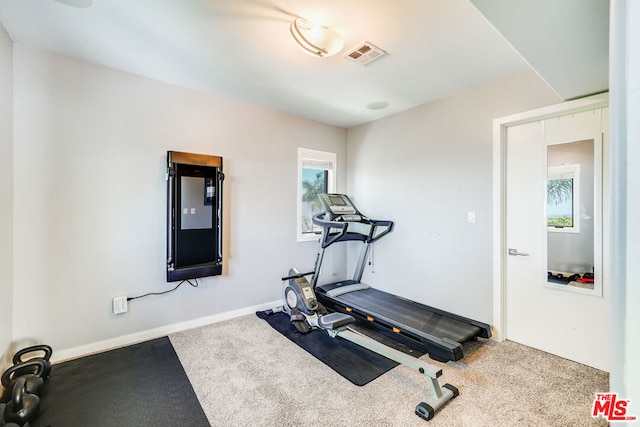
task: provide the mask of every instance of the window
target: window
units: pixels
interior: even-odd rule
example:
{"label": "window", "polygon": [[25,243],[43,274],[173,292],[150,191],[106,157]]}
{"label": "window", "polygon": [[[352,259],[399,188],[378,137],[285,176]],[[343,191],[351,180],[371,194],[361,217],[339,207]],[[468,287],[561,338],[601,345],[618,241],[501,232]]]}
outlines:
{"label": "window", "polygon": [[548,167],[547,195],[547,226],[549,231],[556,232],[567,232],[578,233],[580,230],[580,164]]}
{"label": "window", "polygon": [[302,148],[298,148],[298,175],[297,208],[297,241],[304,241],[317,240],[318,235],[321,231],[321,227],[315,226],[312,221],[313,215],[321,211],[322,207],[318,197],[319,193],[334,193],[336,188],[335,183],[336,154],[334,153]]}

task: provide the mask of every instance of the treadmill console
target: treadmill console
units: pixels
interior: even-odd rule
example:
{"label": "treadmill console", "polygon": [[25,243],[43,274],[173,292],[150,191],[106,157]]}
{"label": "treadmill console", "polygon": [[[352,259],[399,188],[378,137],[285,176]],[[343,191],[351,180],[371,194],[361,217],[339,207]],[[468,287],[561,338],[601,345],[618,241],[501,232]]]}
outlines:
{"label": "treadmill console", "polygon": [[344,221],[358,221],[361,219],[361,215],[348,197],[348,196],[341,194],[320,194],[319,197],[327,212],[331,214],[332,219],[336,217]]}

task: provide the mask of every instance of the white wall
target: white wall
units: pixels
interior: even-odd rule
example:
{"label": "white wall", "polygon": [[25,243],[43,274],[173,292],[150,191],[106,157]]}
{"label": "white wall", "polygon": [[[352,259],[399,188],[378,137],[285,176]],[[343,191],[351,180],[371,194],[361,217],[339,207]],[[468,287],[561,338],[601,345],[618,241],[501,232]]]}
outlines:
{"label": "white wall", "polygon": [[[14,316],[14,340],[34,338],[64,349],[274,301],[280,299],[281,278],[291,266],[312,267],[316,249],[314,243],[295,243],[297,146],[338,152],[338,177],[345,177],[346,130],[208,94],[204,94],[63,57],[15,44],[14,244],[15,270],[14,300],[16,308],[29,303],[29,317],[17,310]],[[129,314],[111,315],[111,298],[120,295],[131,296],[170,289],[174,285],[165,283],[166,236],[165,204],[166,200],[165,159],[167,149],[223,156],[225,179],[224,190],[224,276],[202,279],[198,289],[186,285],[171,294],[131,301]]]}
{"label": "white wall", "polygon": [[[621,399],[631,399],[627,414],[640,417],[640,366],[637,359],[640,354],[640,336],[636,328],[640,323],[640,289],[637,278],[637,261],[640,257],[640,227],[637,220],[640,207],[640,123],[637,119],[640,113],[640,3],[628,0],[611,1],[611,50],[610,79],[612,120],[611,126],[612,148],[611,167],[613,191],[612,212],[613,219],[611,243],[612,249],[612,281],[614,285],[612,292],[612,357],[611,390],[618,393]],[[636,425],[633,421],[627,425]]]}
{"label": "white wall", "polygon": [[626,298],[624,302],[625,306],[625,331],[624,338],[627,344],[625,354],[625,370],[623,374],[627,381],[625,398],[631,399],[634,404],[629,414],[640,417],[640,367],[638,360],[640,353],[640,336],[636,328],[640,323],[640,287],[637,280],[637,261],[640,257],[640,228],[637,220],[640,209],[640,122],[638,118],[640,114],[640,4],[636,1],[628,1],[628,41],[627,48],[628,56],[627,109],[626,113],[628,130],[627,138],[629,169],[628,183],[629,187],[628,196],[627,217],[631,226],[627,239],[628,251],[626,258],[628,262]]}
{"label": "white wall", "polygon": [[[370,217],[394,220],[396,227],[393,233],[376,244],[373,269],[368,267],[362,281],[411,299],[484,322],[492,323],[492,124],[494,118],[556,103],[561,101],[542,80],[532,72],[500,80],[448,98],[436,101],[390,117],[350,129],[348,135],[348,187],[357,206]],[[476,223],[467,222],[468,211],[476,212]]]}
{"label": "white wall", "polygon": [[8,351],[12,338],[13,290],[13,144],[13,93],[12,89],[13,75],[13,48],[12,41],[2,25],[0,25],[0,275],[0,293],[1,297],[0,318],[0,370],[5,364],[5,355]]}

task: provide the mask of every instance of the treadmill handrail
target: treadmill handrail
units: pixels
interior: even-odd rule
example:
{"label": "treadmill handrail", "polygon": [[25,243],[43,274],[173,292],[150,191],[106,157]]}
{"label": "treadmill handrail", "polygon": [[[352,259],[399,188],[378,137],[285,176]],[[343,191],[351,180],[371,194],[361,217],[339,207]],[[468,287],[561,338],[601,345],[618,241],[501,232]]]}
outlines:
{"label": "treadmill handrail", "polygon": [[[314,215],[312,218],[314,224],[323,226],[323,232],[322,236],[321,243],[322,248],[325,248],[338,241],[347,234],[348,226],[348,222],[342,222],[326,220],[325,221],[324,217],[327,212],[322,212]],[[332,236],[327,230],[331,228],[336,228],[341,230]]]}
{"label": "treadmill handrail", "polygon": [[[393,231],[393,227],[394,225],[393,221],[387,220],[369,220],[372,221],[372,226],[368,242],[372,243],[378,240],[385,235]],[[374,237],[373,234],[378,227],[386,227],[386,229]]]}
{"label": "treadmill handrail", "polygon": [[[376,241],[393,230],[394,221],[386,220],[373,220],[364,216],[358,221],[340,221],[325,219],[328,213],[326,211],[315,214],[312,218],[313,223],[317,225],[322,225],[324,231],[321,243],[323,249],[341,240],[347,235],[350,223],[359,223],[371,226],[366,239],[366,243],[372,243]],[[385,230],[374,236],[375,232],[380,227],[385,227]],[[340,229],[339,233],[329,233],[330,228]],[[356,232],[356,234],[365,235],[365,234]]]}

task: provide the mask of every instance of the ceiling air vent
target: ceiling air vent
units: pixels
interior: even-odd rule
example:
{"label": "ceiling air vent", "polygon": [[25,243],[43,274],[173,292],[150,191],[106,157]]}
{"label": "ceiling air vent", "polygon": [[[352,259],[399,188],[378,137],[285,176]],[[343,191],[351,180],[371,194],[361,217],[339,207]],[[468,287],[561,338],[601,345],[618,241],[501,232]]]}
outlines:
{"label": "ceiling air vent", "polygon": [[344,56],[345,58],[358,63],[362,65],[365,65],[377,59],[386,54],[387,53],[383,50],[370,43],[365,41],[360,44],[348,52]]}

